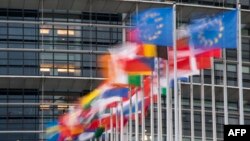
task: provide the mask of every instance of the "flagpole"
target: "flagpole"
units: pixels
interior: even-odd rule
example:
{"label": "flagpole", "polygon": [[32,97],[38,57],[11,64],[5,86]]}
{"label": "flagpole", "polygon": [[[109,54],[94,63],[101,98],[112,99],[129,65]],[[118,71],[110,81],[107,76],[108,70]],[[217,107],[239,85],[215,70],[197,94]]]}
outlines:
{"label": "flagpole", "polygon": [[202,132],[201,130],[202,136],[202,141],[205,141],[206,140],[206,136],[205,125],[206,127],[205,118],[205,103],[204,88],[204,70],[201,70],[201,86],[200,84],[201,90],[200,88],[201,92],[201,118]]}
{"label": "flagpole", "polygon": [[194,104],[193,93],[194,95],[193,86],[194,86],[193,83],[193,76],[190,76],[190,114],[191,128],[191,141],[194,141],[195,140],[194,129]]}
{"label": "flagpole", "polygon": [[[139,123],[138,119],[139,121],[138,114],[138,92],[136,92],[135,108],[135,127],[136,125],[135,130],[135,139],[136,137],[135,141],[139,141]],[[138,2],[136,2],[136,18],[138,18],[138,9],[139,10],[138,6]],[[138,25],[138,19],[136,21]]]}
{"label": "flagpole", "polygon": [[178,98],[177,85],[178,87],[177,82],[177,54],[176,37],[176,5],[174,2],[173,7],[173,41],[174,57],[174,107],[175,107],[174,109],[175,113],[174,111],[175,123],[175,141],[179,141],[179,123],[178,118],[179,120],[178,115],[179,117],[178,112]]}
{"label": "flagpole", "polygon": [[[122,99],[120,103],[121,107],[121,116],[120,114],[121,118],[121,127],[120,134],[121,132],[120,137],[120,141],[123,141],[123,136],[124,138],[123,134],[124,136],[123,125],[124,125],[123,122],[123,104]],[[124,44],[126,41],[126,30],[124,27],[122,30],[122,40]],[[122,16],[122,25],[125,26],[125,22],[126,14],[123,13]]]}
{"label": "flagpole", "polygon": [[[212,121],[213,133],[213,141],[216,141],[217,140],[217,136],[216,132],[217,134],[216,125],[216,101],[215,92],[214,79],[215,75],[214,74],[214,59],[215,58],[211,57],[211,61],[212,65],[210,66],[212,66],[211,71],[211,78],[212,78],[211,82],[212,86],[211,85],[212,91],[212,117],[213,121],[212,119],[213,123]],[[224,108],[226,108],[225,106]]]}
{"label": "flagpole", "polygon": [[227,125],[228,125],[228,102],[227,87],[227,71],[226,67],[227,69],[226,54],[226,49],[223,49],[223,64],[224,62],[223,67],[223,95],[224,111],[224,124]]}
{"label": "flagpole", "polygon": [[152,71],[151,78],[151,85],[150,100],[150,128],[151,140],[154,141],[154,102],[153,98],[154,94],[152,93],[154,93],[153,88],[154,84],[153,86],[154,75],[153,77],[153,73]]}
{"label": "flagpole", "polygon": [[157,127],[158,135],[158,141],[162,141],[162,121],[161,114],[162,116],[161,112],[162,114],[161,104],[162,106],[161,101],[161,93],[160,80],[159,67],[159,63],[160,59],[158,57],[157,60],[157,96],[158,94],[157,101],[157,112],[158,116],[157,114],[158,120],[158,129]]}
{"label": "flagpole", "polygon": [[166,90],[167,88],[166,92],[167,90],[166,97],[166,118],[167,118],[166,122],[167,134],[166,132],[167,137],[167,141],[171,141],[171,137],[172,135],[171,130],[172,126],[171,125],[172,121],[171,119],[172,113],[171,115],[172,111],[172,94],[170,90],[169,83],[169,72],[168,65],[168,61],[166,61],[166,81],[167,79],[166,84]]}
{"label": "flagpole", "polygon": [[182,102],[181,89],[181,82],[182,81],[178,80],[178,95],[179,101],[178,99],[179,104],[178,102],[179,108],[179,135],[180,139],[178,140],[182,141],[182,104],[181,106]]}
{"label": "flagpole", "polygon": [[113,108],[110,109],[111,119],[110,118],[111,122],[110,120],[111,123],[110,127],[111,131],[110,136],[110,140],[113,141]]}
{"label": "flagpole", "polygon": [[126,135],[125,137],[125,141],[129,141],[129,136],[128,127],[128,123],[125,127],[125,131]]}
{"label": "flagpole", "polygon": [[135,141],[139,141],[139,122],[138,119],[139,121],[138,114],[138,92],[136,92],[135,105]]}
{"label": "flagpole", "polygon": [[109,140],[108,135],[109,137],[108,131],[106,131],[105,134],[105,141],[108,141]]}
{"label": "flagpole", "polygon": [[124,131],[123,127],[124,123],[123,110],[123,102],[121,99],[120,103],[121,107],[120,116],[121,121],[120,122],[121,126],[120,124],[120,141],[123,141],[124,140],[124,136],[122,135],[124,135]]}
{"label": "flagpole", "polygon": [[129,89],[130,90],[129,93],[129,141],[133,140],[132,139],[132,102],[131,97],[132,93],[131,89],[132,90],[130,86]]}
{"label": "flagpole", "polygon": [[115,120],[116,124],[116,135],[115,133],[116,141],[120,140],[119,139],[118,125],[119,124],[118,121],[118,109],[117,107],[115,113],[116,111],[116,116],[115,114],[116,118],[116,122]]}
{"label": "flagpole", "polygon": [[237,22],[238,20],[237,26],[238,40],[237,44],[239,45],[237,45],[238,51],[238,56],[237,54],[238,60],[238,79],[239,95],[239,110],[240,120],[239,118],[240,125],[244,125],[244,113],[243,96],[243,90],[242,86],[243,88],[242,81],[242,53],[241,36],[241,7],[240,0],[237,0]]}
{"label": "flagpole", "polygon": [[145,114],[144,105],[145,107],[144,98],[145,96],[144,91],[143,76],[141,76],[141,81],[140,79],[141,83],[142,93],[141,97],[142,95],[141,101],[142,99],[141,106],[141,112],[142,112],[141,116],[141,120],[142,124],[141,128],[142,132],[141,130],[142,133],[141,135],[142,137],[142,141],[144,141],[145,133]]}

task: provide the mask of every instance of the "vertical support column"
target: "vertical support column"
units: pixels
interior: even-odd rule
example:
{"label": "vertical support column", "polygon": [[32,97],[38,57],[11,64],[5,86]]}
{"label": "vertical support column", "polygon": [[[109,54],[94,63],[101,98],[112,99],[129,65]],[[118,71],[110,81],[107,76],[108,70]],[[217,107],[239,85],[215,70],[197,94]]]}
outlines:
{"label": "vertical support column", "polygon": [[181,82],[182,81],[178,80],[178,95],[179,101],[178,99],[179,113],[179,140],[182,141],[182,103],[181,88]]}
{"label": "vertical support column", "polygon": [[124,123],[123,110],[123,102],[121,99],[120,104],[121,107],[120,112],[120,141],[124,141]]}
{"label": "vertical support column", "polygon": [[[138,110],[138,92],[136,92],[135,108],[135,141],[139,141],[139,125]],[[136,2],[136,17],[138,17],[139,7],[138,6],[138,2]],[[138,20],[137,18],[137,20],[136,23]]]}
{"label": "vertical support column", "polygon": [[115,134],[116,132],[115,136],[115,140],[118,141],[119,139],[119,133],[118,126],[119,128],[118,124],[119,126],[118,117],[118,111],[116,107],[115,112],[116,122],[115,120],[116,127],[115,125],[116,129],[115,127]]}
{"label": "vertical support column", "polygon": [[202,141],[206,141],[206,135],[205,126],[206,128],[205,121],[205,104],[204,89],[204,70],[201,70],[201,86],[200,84],[201,88],[201,120],[202,124],[201,122],[202,128]]}
{"label": "vertical support column", "polygon": [[144,104],[145,106],[144,99],[144,94],[145,96],[144,91],[144,87],[143,76],[142,76],[140,81],[141,81],[142,94],[141,97],[142,102],[141,103],[141,114],[142,112],[141,117],[141,122],[142,122],[141,126],[141,130],[142,134],[141,133],[142,141],[144,141],[145,133],[145,113],[144,106],[145,108]]}
{"label": "vertical support column", "polygon": [[151,140],[154,141],[154,102],[153,98],[154,94],[154,87],[153,89],[154,85],[153,83],[154,77],[152,72],[151,77],[151,85],[150,100],[150,128]]}
{"label": "vertical support column", "polygon": [[176,37],[176,5],[174,2],[173,7],[173,41],[174,57],[174,112],[175,110],[174,114],[175,122],[174,120],[175,124],[175,141],[179,141],[179,123],[178,118],[179,120],[178,105],[178,94],[177,89],[178,91],[177,78],[177,54]]}
{"label": "vertical support column", "polygon": [[[128,137],[129,141],[133,140],[132,139],[132,100],[131,99],[132,95],[132,91],[131,93],[132,89],[130,85],[129,86],[129,120],[128,131],[129,129],[128,134],[129,134]],[[131,13],[128,14],[130,14],[129,17],[130,27],[132,24],[132,22]],[[129,36],[129,40],[131,40],[131,33]]]}
{"label": "vertical support column", "polygon": [[237,51],[238,55],[237,53],[238,61],[238,79],[239,95],[239,113],[240,117],[239,120],[240,118],[239,122],[240,120],[240,125],[244,125],[244,108],[243,97],[243,93],[242,76],[242,53],[241,36],[241,7],[240,0],[237,0],[237,26],[238,40],[237,45],[238,43],[237,47],[238,49]]}
{"label": "vertical support column", "polygon": [[166,99],[166,118],[167,116],[166,125],[167,131],[166,136],[167,134],[167,141],[172,141],[172,135],[173,137],[172,130],[172,121],[173,123],[172,118],[172,95],[171,88],[169,86],[169,76],[168,61],[166,61],[166,78],[167,76],[166,81],[167,79],[166,86],[167,90]]}
{"label": "vertical support column", "polygon": [[[126,28],[122,28],[122,42],[125,43],[126,41]],[[126,24],[125,19],[127,14],[123,13],[122,16],[122,25],[125,26],[126,26]]]}
{"label": "vertical support column", "polygon": [[[45,109],[41,108],[41,117],[42,115],[41,120],[41,131],[42,129],[41,137],[42,141],[44,138],[44,132],[45,134],[44,127],[44,111],[43,110]],[[45,78],[43,73],[42,79],[41,94],[41,105],[45,106],[44,105],[44,92]]]}
{"label": "vertical support column", "polygon": [[129,94],[129,141],[133,140],[132,139],[132,105],[131,94],[132,96],[131,91],[131,86],[130,88],[129,91],[130,89]]}
{"label": "vertical support column", "polygon": [[226,54],[226,49],[223,49],[223,92],[224,108],[224,124],[227,125],[228,125],[228,102],[227,87],[227,69]]}
{"label": "vertical support column", "polygon": [[[120,141],[123,141],[124,139],[124,128],[123,119],[124,121],[123,114],[123,102],[122,101],[120,102],[121,108],[120,116],[121,120],[120,125],[121,123],[120,128],[121,126],[120,135]],[[126,29],[124,28],[122,28],[122,42],[125,43],[126,41]],[[122,16],[122,25],[125,26],[126,24],[125,25],[126,21],[125,23],[126,14],[123,13]]]}
{"label": "vertical support column", "polygon": [[193,76],[191,76],[190,79],[190,114],[191,128],[191,141],[194,141],[195,140],[194,135],[194,107],[193,94],[194,90],[193,92]]}
{"label": "vertical support column", "polygon": [[162,107],[161,109],[162,105],[161,98],[161,94],[160,79],[159,65],[160,63],[159,64],[160,59],[158,57],[157,60],[157,69],[156,67],[157,71],[157,115],[158,121],[157,119],[158,123],[157,129],[158,135],[158,141],[162,141]]}
{"label": "vertical support column", "polygon": [[[41,120],[41,129],[42,131],[41,136],[41,140],[45,139],[44,138],[44,112],[43,110],[45,109],[41,109],[41,117],[42,115]],[[41,96],[41,102],[43,106],[45,104],[43,104],[44,102],[44,85],[45,81],[44,72],[42,74],[42,81]],[[41,17],[42,25],[44,25],[44,0],[42,0],[41,3]],[[44,51],[44,35],[42,33],[41,39],[42,41],[41,46],[41,47]],[[43,65],[44,62],[44,59],[41,60]]]}
{"label": "vertical support column", "polygon": [[136,92],[135,105],[135,141],[139,141],[139,124],[138,109],[138,92]]}
{"label": "vertical support column", "polygon": [[110,130],[111,128],[110,137],[110,141],[113,141],[113,108],[111,108],[110,111],[111,119],[110,124],[111,122],[111,127]]}
{"label": "vertical support column", "polygon": [[211,56],[212,69],[211,67],[211,81],[212,97],[212,119],[213,135],[213,141],[216,141],[217,140],[217,136],[216,132],[217,134],[216,125],[216,107],[215,100],[216,102],[215,95],[215,88],[214,84],[215,86],[214,79],[215,78],[214,71],[214,60]]}

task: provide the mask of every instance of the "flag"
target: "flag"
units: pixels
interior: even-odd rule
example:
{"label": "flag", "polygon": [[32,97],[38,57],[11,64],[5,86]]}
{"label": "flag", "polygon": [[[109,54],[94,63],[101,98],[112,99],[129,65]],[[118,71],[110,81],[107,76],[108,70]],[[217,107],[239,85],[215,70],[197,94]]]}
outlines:
{"label": "flag", "polygon": [[84,97],[80,99],[80,103],[83,108],[85,109],[89,108],[90,104],[94,99],[100,95],[101,91],[101,90],[102,89],[98,88],[94,90],[85,96],[82,96]]}
{"label": "flag", "polygon": [[173,29],[173,9],[171,8],[153,8],[155,9],[150,9],[145,11],[139,12],[139,14],[135,16],[134,17],[136,24],[135,22],[137,32],[136,33],[137,37],[136,37],[140,42],[145,43],[154,44],[164,46],[172,46],[173,44],[173,39],[172,35]]}
{"label": "flag", "polygon": [[223,12],[216,15],[194,20],[192,22],[190,26],[189,25],[190,39],[191,44],[193,44],[194,48],[236,48],[237,46],[237,11],[235,10],[233,11]]}
{"label": "flag", "polygon": [[138,45],[134,43],[126,43],[117,48],[111,49],[109,50],[111,55],[111,58],[110,65],[113,67],[109,69],[113,69],[111,75],[119,73],[115,71],[123,71],[129,74],[138,75],[150,75],[154,68],[154,63],[153,58],[149,58],[144,56],[138,56],[137,53],[138,49]]}
{"label": "flag", "polygon": [[[157,61],[158,62],[159,60],[159,67],[158,69],[158,65],[157,66],[153,74],[153,79],[152,81],[153,85],[153,89],[154,95],[158,96],[157,91],[158,93],[158,87],[160,87],[160,93],[162,96],[166,96],[167,94],[167,87],[166,89],[167,79],[168,75],[166,74],[167,72],[167,64],[166,60],[162,59],[155,59],[155,62],[158,64]],[[160,82],[158,85],[158,77]],[[159,73],[158,71],[159,70]]]}
{"label": "flag", "polygon": [[94,134],[95,138],[97,138],[101,137],[103,133],[105,130],[105,128],[103,127],[98,127],[95,132],[95,136]]}
{"label": "flag", "polygon": [[108,90],[107,90],[99,97],[104,99],[106,98],[117,97],[125,98],[128,98],[129,88],[119,87],[115,87],[113,88],[112,88]]}
{"label": "flag", "polygon": [[141,80],[142,78],[141,77],[143,76],[139,75],[128,75],[128,84],[134,86],[141,86]]}
{"label": "flag", "polygon": [[167,48],[162,46],[158,46],[153,44],[140,44],[142,45],[138,45],[138,48],[137,55],[147,57],[157,57],[165,59],[168,59],[167,50]]}
{"label": "flag", "polygon": [[51,122],[47,124],[46,129],[46,136],[48,141],[57,141],[59,138],[60,133],[59,132],[59,126],[57,121],[53,122]]}
{"label": "flag", "polygon": [[131,59],[118,60],[120,61],[117,63],[120,63],[122,69],[129,74],[136,75],[150,75],[154,69],[154,58],[138,57]]}
{"label": "flag", "polygon": [[95,132],[85,132],[83,133],[78,136],[78,140],[80,141],[84,141],[92,139],[95,135]]}
{"label": "flag", "polygon": [[88,109],[91,105],[92,101],[93,101],[98,98],[108,90],[112,89],[113,88],[115,87],[111,85],[113,84],[111,84],[107,82],[104,83],[98,87],[88,94],[84,96],[82,96],[84,97],[80,99],[80,104],[84,109]]}

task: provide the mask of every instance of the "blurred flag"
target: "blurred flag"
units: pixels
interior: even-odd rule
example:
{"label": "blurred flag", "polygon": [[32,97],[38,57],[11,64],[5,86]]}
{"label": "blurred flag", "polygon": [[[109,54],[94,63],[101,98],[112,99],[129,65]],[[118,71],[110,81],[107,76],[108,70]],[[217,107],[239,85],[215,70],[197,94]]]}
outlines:
{"label": "blurred flag", "polygon": [[216,47],[221,48],[236,48],[237,46],[237,11],[228,11],[230,12],[225,12],[218,14],[217,15],[193,20],[190,26],[189,25],[189,30],[191,38],[190,37],[191,45],[192,43],[195,48],[212,48]]}
{"label": "blurred flag", "polygon": [[150,9],[142,12],[138,12],[140,13],[134,17],[135,21],[136,28],[135,32],[136,36],[133,37],[137,39],[141,42],[146,43],[159,45],[166,46],[172,46],[173,42],[172,34],[173,30],[173,9],[171,8],[156,8],[154,9]]}
{"label": "blurred flag", "polygon": [[103,94],[99,97],[104,99],[106,98],[115,97],[128,98],[128,96],[129,88],[118,87],[114,87],[114,88],[108,90],[103,93]]}
{"label": "blurred flag", "polygon": [[48,141],[57,141],[59,138],[60,133],[59,132],[59,126],[57,121],[53,122],[51,122],[47,124],[46,129],[46,136]]}
{"label": "blurred flag", "polygon": [[110,66],[112,66],[111,71],[113,71],[112,75],[116,73],[117,74],[115,71],[123,71],[127,73],[127,74],[136,75],[150,75],[154,68],[154,59],[150,57],[140,56],[136,53],[138,53],[138,44],[132,43],[125,43],[127,44],[122,44],[120,47],[112,49],[109,50],[111,55],[111,61]]}
{"label": "blurred flag", "polygon": [[[158,65],[156,68],[153,74],[153,89],[154,89],[153,91],[156,96],[158,91],[158,85],[160,88],[160,92],[162,96],[166,96],[167,94],[167,86],[166,88],[167,81],[167,77],[168,77],[166,73],[167,73],[166,71],[167,67],[166,60],[162,59],[155,59],[156,64],[159,60],[159,74],[158,71]],[[159,86],[158,83],[158,77],[159,79]]]}
{"label": "blurred flag", "polygon": [[137,57],[133,59],[129,59],[119,60],[119,62],[123,70],[129,74],[134,75],[150,75],[154,69],[154,58],[141,57]]}
{"label": "blurred flag", "polygon": [[81,141],[91,140],[95,135],[95,132],[85,132],[83,133],[78,136],[78,140]]}
{"label": "blurred flag", "polygon": [[97,139],[102,136],[102,135],[105,130],[105,128],[103,127],[98,127],[95,132],[95,135],[94,135],[96,139]]}
{"label": "blurred flag", "polygon": [[151,58],[153,57],[157,57],[162,58],[167,60],[168,58],[167,52],[167,48],[165,47],[159,46],[152,44],[140,44],[142,45],[138,45],[137,55]]}

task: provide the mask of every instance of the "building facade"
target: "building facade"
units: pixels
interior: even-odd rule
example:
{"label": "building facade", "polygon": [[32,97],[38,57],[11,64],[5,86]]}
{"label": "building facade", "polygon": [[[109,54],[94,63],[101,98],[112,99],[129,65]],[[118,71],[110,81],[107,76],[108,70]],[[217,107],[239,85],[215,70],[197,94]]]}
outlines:
{"label": "building facade", "polygon": [[[101,67],[97,62],[97,57],[107,52],[107,49],[126,40],[125,29],[131,27],[131,16],[135,11],[150,8],[172,6],[174,1],[170,0],[133,1],[129,0],[61,0],[4,0],[0,5],[0,141],[38,141],[46,140],[44,133],[46,123],[55,120],[69,108],[80,97],[92,90],[105,79],[100,74]],[[241,0],[241,42],[242,50],[228,49],[223,49],[223,59],[215,59],[212,69],[202,71],[200,75],[190,77],[190,82],[181,82],[182,137],[184,141],[223,141],[223,124],[250,124],[250,79],[250,17],[250,0]],[[176,0],[177,14],[177,28],[189,22],[191,17],[201,14],[213,14],[225,10],[231,10],[236,7],[236,0],[230,0],[226,1],[220,0]],[[166,98],[162,96],[163,134],[163,140],[166,140]],[[146,136],[143,140],[150,140],[150,114],[146,119]],[[157,124],[157,108],[155,107],[154,120]],[[238,54],[242,54],[242,64],[239,60]],[[157,136],[157,127],[155,123],[155,136]],[[242,73],[242,81],[237,77]]]}

